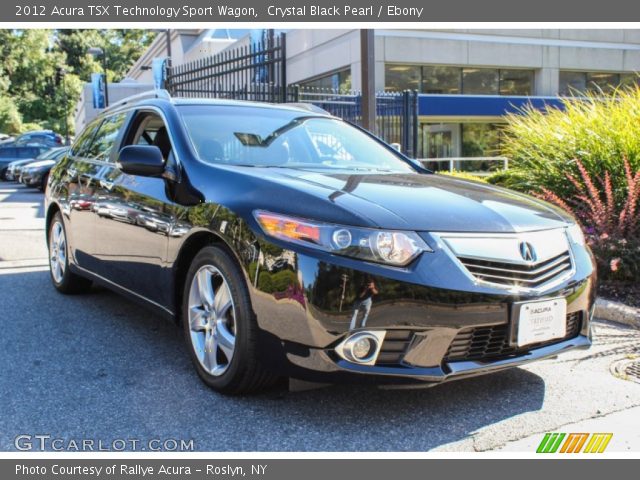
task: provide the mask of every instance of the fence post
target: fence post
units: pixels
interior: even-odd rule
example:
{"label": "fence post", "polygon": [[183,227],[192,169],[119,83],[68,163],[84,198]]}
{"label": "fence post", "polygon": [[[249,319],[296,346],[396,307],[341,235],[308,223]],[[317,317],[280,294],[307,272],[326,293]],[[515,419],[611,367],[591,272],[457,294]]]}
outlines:
{"label": "fence post", "polygon": [[406,90],[402,92],[402,133],[401,137],[402,147],[402,151],[405,155],[412,156],[412,152],[410,152],[410,141],[409,136],[410,128],[410,117],[411,119],[409,104],[409,96],[410,92]]}
{"label": "fence post", "polygon": [[174,93],[172,83],[174,67],[168,61],[165,67],[165,83],[164,87],[173,97]]}
{"label": "fence post", "polygon": [[287,102],[287,77],[286,68],[287,70],[286,61],[286,33],[282,32],[280,35],[281,48],[280,53],[281,83],[283,90],[283,95],[282,102],[285,103]]}
{"label": "fence post", "polygon": [[411,146],[412,148],[412,158],[418,158],[418,133],[419,114],[418,91],[414,90],[412,93],[411,98],[412,116],[411,120],[412,142]]}

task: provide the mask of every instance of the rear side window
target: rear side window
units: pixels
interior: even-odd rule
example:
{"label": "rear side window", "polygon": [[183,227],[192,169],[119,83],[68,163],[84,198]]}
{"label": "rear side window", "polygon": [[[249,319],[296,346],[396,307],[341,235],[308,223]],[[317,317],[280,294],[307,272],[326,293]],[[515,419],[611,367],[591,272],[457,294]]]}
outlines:
{"label": "rear side window", "polygon": [[120,113],[105,119],[101,125],[89,148],[89,157],[96,160],[108,161],[110,156],[111,151],[126,117],[126,113]]}
{"label": "rear side window", "polygon": [[71,155],[77,157],[87,157],[91,143],[96,132],[100,124],[100,119],[92,122],[85,128],[76,141],[75,141],[71,151]]}

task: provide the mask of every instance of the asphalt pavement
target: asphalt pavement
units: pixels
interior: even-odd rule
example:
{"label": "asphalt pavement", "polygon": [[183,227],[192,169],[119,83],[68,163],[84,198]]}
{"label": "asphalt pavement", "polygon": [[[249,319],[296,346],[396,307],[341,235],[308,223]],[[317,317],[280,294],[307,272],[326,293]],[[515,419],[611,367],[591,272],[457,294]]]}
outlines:
{"label": "asphalt pavement", "polygon": [[[192,368],[179,330],[171,323],[100,287],[83,296],[62,296],[50,285],[44,241],[42,194],[7,182],[0,184],[0,325],[0,451],[15,451],[18,435],[48,435],[68,441],[90,439],[112,445],[116,439],[138,439],[142,444],[151,439],[192,440],[196,451],[416,451],[439,450],[480,451],[499,449],[532,452],[545,431],[571,431],[572,426],[598,419],[598,429],[605,423],[615,433],[607,451],[640,451],[639,427],[640,384],[618,378],[609,371],[613,362],[640,354],[640,331],[612,323],[595,322],[595,345],[590,350],[570,353],[559,358],[482,377],[459,381],[424,390],[381,390],[371,387],[345,385],[292,393],[282,386],[257,396],[223,397],[204,386]],[[616,425],[636,426],[616,433]]]}

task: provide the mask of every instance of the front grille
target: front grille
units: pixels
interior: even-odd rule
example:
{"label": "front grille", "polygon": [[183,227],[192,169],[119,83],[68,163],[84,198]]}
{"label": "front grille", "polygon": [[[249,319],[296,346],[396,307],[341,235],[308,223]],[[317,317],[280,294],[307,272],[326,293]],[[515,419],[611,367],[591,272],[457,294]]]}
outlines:
{"label": "front grille", "polygon": [[376,362],[377,365],[396,365],[400,364],[409,345],[413,337],[413,332],[410,330],[388,330],[386,334],[378,356]]}
{"label": "front grille", "polygon": [[463,257],[458,257],[467,270],[477,279],[483,281],[501,285],[535,288],[554,280],[572,269],[571,258],[568,251],[544,261],[529,265],[501,262]]}
{"label": "front grille", "polygon": [[581,329],[581,312],[574,312],[567,315],[567,324],[565,337],[547,342],[529,345],[525,347],[514,347],[509,344],[509,326],[505,324],[489,326],[467,328],[460,330],[452,342],[444,358],[446,362],[452,361],[481,360],[503,357],[515,354],[520,354],[537,347],[576,337]]}

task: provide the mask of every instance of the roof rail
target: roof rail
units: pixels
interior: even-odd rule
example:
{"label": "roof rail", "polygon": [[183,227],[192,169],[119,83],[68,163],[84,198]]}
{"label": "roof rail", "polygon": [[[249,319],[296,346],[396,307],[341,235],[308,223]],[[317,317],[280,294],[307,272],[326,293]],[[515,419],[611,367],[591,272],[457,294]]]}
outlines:
{"label": "roof rail", "polygon": [[172,99],[168,91],[163,89],[154,89],[130,96],[109,105],[108,109],[123,106],[133,102],[145,99],[152,98],[159,98],[167,100]]}

